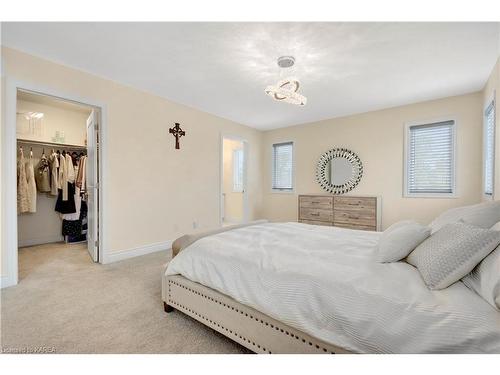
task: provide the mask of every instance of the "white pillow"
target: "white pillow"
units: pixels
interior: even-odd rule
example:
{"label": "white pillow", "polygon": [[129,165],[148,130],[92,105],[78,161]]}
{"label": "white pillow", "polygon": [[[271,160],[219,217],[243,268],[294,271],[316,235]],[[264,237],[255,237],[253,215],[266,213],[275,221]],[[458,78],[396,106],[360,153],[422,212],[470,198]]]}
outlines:
{"label": "white pillow", "polygon": [[500,231],[500,221],[498,222],[489,229],[492,230]]}
{"label": "white pillow", "polygon": [[[497,309],[500,310],[500,246],[499,246],[490,254],[477,266],[474,269],[471,273],[462,279],[463,283],[479,295]],[[498,222],[490,229],[500,231],[500,222]]]}
{"label": "white pillow", "polygon": [[407,262],[417,267],[428,287],[434,290],[444,289],[462,278],[474,269],[475,266],[498,246],[500,242],[500,231],[495,231],[480,228],[464,223],[459,222],[447,225],[431,236],[416,248],[407,258]]}
{"label": "white pillow", "polygon": [[383,263],[390,262],[396,262],[406,257],[423,241],[430,235],[430,228],[413,221],[408,220],[398,222],[392,225],[382,233],[379,243],[376,258],[377,262]]}
{"label": "white pillow", "polygon": [[430,224],[431,230],[431,234],[433,234],[446,225],[451,223],[455,223],[461,220],[481,228],[491,228],[491,226],[500,221],[500,201],[491,201],[474,205],[466,206],[450,209],[440,215]]}

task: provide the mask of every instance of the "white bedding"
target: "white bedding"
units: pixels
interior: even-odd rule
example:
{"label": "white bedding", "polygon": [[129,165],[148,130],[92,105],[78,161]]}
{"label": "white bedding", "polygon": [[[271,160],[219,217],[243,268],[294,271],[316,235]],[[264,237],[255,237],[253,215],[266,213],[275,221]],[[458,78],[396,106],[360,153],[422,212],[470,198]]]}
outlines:
{"label": "white bedding", "polygon": [[330,343],[355,352],[370,353],[500,353],[500,313],[460,282],[440,291],[429,291],[416,268],[404,262],[385,264],[375,262],[374,253],[381,234],[376,232],[360,231],[295,223],[267,223],[226,232],[203,238],[192,244],[171,261],[166,271],[167,275],[180,274],[191,280],[214,289],[289,325]]}

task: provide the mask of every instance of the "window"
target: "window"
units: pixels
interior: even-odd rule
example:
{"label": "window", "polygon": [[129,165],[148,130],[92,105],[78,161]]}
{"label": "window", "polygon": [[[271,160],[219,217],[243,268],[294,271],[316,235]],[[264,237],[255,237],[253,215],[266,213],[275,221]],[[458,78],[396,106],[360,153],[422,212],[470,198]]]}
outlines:
{"label": "window", "polygon": [[406,155],[405,184],[405,196],[417,196],[438,197],[453,196],[455,193],[455,163],[454,159],[455,149],[455,120],[413,125],[407,126]]}
{"label": "window", "polygon": [[289,191],[293,191],[293,171],[294,167],[293,154],[293,142],[287,142],[285,143],[273,144],[272,173],[272,190]]}
{"label": "window", "polygon": [[233,151],[233,192],[243,192],[243,182],[244,162],[244,156],[243,149],[238,149]]}
{"label": "window", "polygon": [[484,127],[484,166],[483,176],[484,180],[484,194],[491,197],[493,196],[494,186],[494,169],[495,147],[495,103],[493,100],[485,110]]}

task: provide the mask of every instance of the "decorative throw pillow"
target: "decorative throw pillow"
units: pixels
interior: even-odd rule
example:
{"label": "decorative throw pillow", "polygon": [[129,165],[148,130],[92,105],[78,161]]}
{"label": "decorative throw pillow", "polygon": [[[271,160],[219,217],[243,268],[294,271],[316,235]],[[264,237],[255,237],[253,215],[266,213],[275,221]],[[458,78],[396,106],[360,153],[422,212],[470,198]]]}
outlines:
{"label": "decorative throw pillow", "polygon": [[410,252],[412,251],[423,241],[430,235],[430,228],[422,225],[414,221],[401,221],[392,225],[382,233],[379,243],[376,258],[377,262],[383,263],[388,262],[395,262],[407,257]]}
{"label": "decorative throw pillow", "polygon": [[[500,310],[500,245],[494,251],[485,258],[476,266],[472,272],[462,279],[463,283],[479,295],[497,309]],[[500,221],[490,229],[500,231]]]}
{"label": "decorative throw pillow", "polygon": [[500,221],[498,222],[489,229],[492,230],[500,231]]}
{"label": "decorative throw pillow", "polygon": [[431,236],[416,248],[407,258],[408,263],[414,265],[419,271],[428,287],[433,290],[444,289],[459,280],[466,275],[484,258],[497,247],[500,242],[500,232],[480,228],[460,222],[447,225]]}
{"label": "decorative throw pillow", "polygon": [[440,215],[429,225],[431,228],[431,234],[433,234],[446,225],[451,223],[455,223],[462,219],[465,222],[481,228],[489,228],[500,220],[500,201],[491,201],[474,205],[466,206],[450,209]]}

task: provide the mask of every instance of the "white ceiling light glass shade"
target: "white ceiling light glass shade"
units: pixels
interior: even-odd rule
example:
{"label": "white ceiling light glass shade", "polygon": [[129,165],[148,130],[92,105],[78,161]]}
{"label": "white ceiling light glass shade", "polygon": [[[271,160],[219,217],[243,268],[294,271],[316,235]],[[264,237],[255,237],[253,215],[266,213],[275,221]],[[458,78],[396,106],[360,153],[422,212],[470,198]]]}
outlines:
{"label": "white ceiling light glass shade", "polygon": [[307,103],[307,98],[304,96],[298,93],[300,83],[298,79],[294,77],[290,77],[279,81],[276,85],[271,85],[266,87],[265,93],[270,96],[274,99],[278,101],[282,101],[293,104],[303,106]]}

